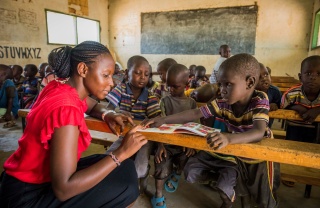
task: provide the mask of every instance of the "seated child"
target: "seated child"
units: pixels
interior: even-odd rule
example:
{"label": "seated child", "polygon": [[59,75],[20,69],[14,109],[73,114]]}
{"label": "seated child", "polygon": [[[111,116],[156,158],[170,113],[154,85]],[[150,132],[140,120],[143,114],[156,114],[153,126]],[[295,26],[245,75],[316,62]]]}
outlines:
{"label": "seated child", "polygon": [[289,109],[297,111],[300,115],[303,118],[304,122],[294,121],[287,121],[287,130],[286,139],[291,140],[311,143],[315,142],[316,130],[314,120],[320,113],[320,56],[316,55],[308,57],[302,61],[301,66],[301,70],[299,74],[299,78],[302,84],[297,85],[291,88],[283,94],[281,102],[281,108]]}
{"label": "seated child", "polygon": [[120,68],[118,64],[115,64],[115,69],[113,77],[114,86],[116,86],[122,82],[124,78],[124,74],[120,72]]}
{"label": "seated child", "polygon": [[189,68],[189,76],[188,83],[186,87],[186,91],[187,90],[189,89],[191,85],[191,81],[195,78],[195,71],[196,65],[192,64],[194,65],[190,65]]}
{"label": "seated child", "polygon": [[[259,63],[260,67],[260,74],[259,81],[256,87],[256,89],[264,92],[267,93],[269,101],[270,109],[270,111],[274,111],[280,108],[281,96],[282,96],[280,90],[275,86],[271,85],[271,78],[269,73],[266,67],[261,63]],[[269,124],[270,129],[273,123],[273,119],[270,119]]]}
{"label": "seated child", "polygon": [[16,89],[18,92],[22,90],[22,85],[25,79],[26,78],[22,76],[23,68],[19,65],[14,65],[12,66],[13,76],[13,81],[15,85]]}
{"label": "seated child", "polygon": [[211,75],[209,79],[210,79],[210,83],[214,84],[217,83],[216,77],[217,75],[218,70],[223,61],[224,61],[228,58],[230,58],[231,54],[231,48],[227,45],[221,45],[219,49],[219,52],[220,56],[215,65],[212,71]]}
{"label": "seated child", "polygon": [[0,63],[0,122],[8,122],[4,124],[3,128],[9,128],[15,126],[14,118],[18,117],[17,116],[18,111],[19,107],[18,95],[13,82],[9,79],[8,78],[12,72],[12,71],[9,66],[4,65]]}
{"label": "seated child", "polygon": [[[271,137],[271,132],[268,126],[268,120],[269,104],[266,93],[254,90],[260,74],[258,61],[252,56],[248,54],[238,54],[223,62],[219,69],[217,76],[221,94],[221,99],[215,99],[210,103],[197,109],[189,110],[166,117],[153,119],[143,122],[143,125],[152,127],[159,126],[164,123],[184,123],[198,119],[203,117],[207,118],[213,116],[225,122],[228,129],[228,133],[215,132],[207,136],[207,142],[210,148],[215,149],[221,149],[229,144],[259,142],[263,137]],[[208,153],[201,151],[189,159],[184,169],[186,180],[191,183],[196,182],[201,182],[214,179],[210,172],[214,171],[219,173],[216,187],[223,202],[222,207],[231,207],[235,197],[235,189],[237,178],[239,182],[237,185],[240,195],[244,196],[250,194],[252,195],[259,207],[277,207],[277,202],[274,195],[280,180],[279,164],[267,161],[258,161],[250,159],[217,155],[213,153]]]}
{"label": "seated child", "polygon": [[[286,121],[286,139],[290,140],[313,143],[315,142],[317,133],[317,125],[314,120],[320,113],[320,56],[316,55],[308,57],[302,61],[301,66],[301,70],[299,74],[299,79],[302,84],[299,84],[291,88],[283,94],[281,102],[281,108],[289,109],[297,111],[304,121]],[[294,186],[294,182],[286,181],[283,180],[282,183],[290,187]]]}
{"label": "seated child", "polygon": [[37,71],[38,71],[36,66],[32,64],[26,64],[24,68],[24,75],[26,79],[25,80],[23,83],[22,87],[23,95],[22,101],[24,104],[23,103],[23,108],[27,108],[25,109],[31,108],[34,99],[37,95],[39,90],[38,85],[38,80],[36,77]]}
{"label": "seated child", "polygon": [[150,64],[149,73],[149,78],[147,86],[148,90],[151,94],[154,94],[156,89],[159,85],[159,82],[153,80],[153,76],[152,67]]}
{"label": "seated child", "polygon": [[202,86],[198,88],[193,90],[190,94],[191,99],[192,98],[197,102],[202,103],[206,103],[210,101],[211,100],[215,99],[219,94],[219,89],[217,84],[208,84],[210,83],[203,85]]}
{"label": "seated child", "polygon": [[161,81],[155,91],[155,96],[159,99],[166,96],[167,95],[169,95],[169,92],[166,86],[166,74],[169,67],[174,64],[178,64],[177,63],[174,59],[170,58],[166,58],[159,63],[157,67],[157,71],[159,74]]}
{"label": "seated child", "polygon": [[[149,79],[149,63],[144,57],[140,56],[134,56],[129,59],[127,64],[128,74],[128,83],[122,83],[117,86],[108,94],[106,98],[109,102],[107,108],[113,110],[117,107],[119,107],[121,112],[128,115],[129,114],[135,119],[139,120],[143,120],[146,118],[152,118],[160,115],[161,111],[158,103],[158,99],[153,95],[149,93],[146,87]],[[151,153],[154,144],[150,141],[145,145],[136,153],[134,161],[138,176],[140,180],[140,192],[142,193],[146,190],[149,167],[149,157]],[[120,146],[123,138],[124,137],[120,137],[117,141],[113,143],[107,151],[107,153],[111,152]]]}
{"label": "seated child", "polygon": [[206,76],[206,71],[205,67],[201,66],[197,66],[195,70],[195,77],[191,82],[190,88],[197,88],[205,84],[209,83],[208,78]]}
{"label": "seated child", "polygon": [[[156,191],[154,195],[151,200],[152,206],[154,208],[162,207],[166,207],[166,203],[164,201],[164,197],[162,191],[164,185],[167,192],[175,192],[177,188],[180,177],[184,167],[189,157],[195,153],[195,150],[183,147],[172,145],[168,145],[161,143],[157,143],[157,149],[155,155],[155,175],[154,173]],[[184,65],[178,64],[174,64],[168,69],[166,77],[167,86],[170,93],[170,95],[163,97],[160,102],[161,112],[161,116],[166,116],[181,112],[187,110],[197,108],[196,103],[193,99],[189,98],[184,95],[184,90],[187,84],[189,76],[188,69]],[[175,165],[175,170],[173,165]]]}
{"label": "seated child", "polygon": [[55,73],[54,75],[54,71],[50,65],[47,65],[45,68],[45,72],[44,72],[45,74],[42,80],[41,85],[42,89],[44,87],[50,82],[56,78]]}
{"label": "seated child", "polygon": [[43,62],[45,63],[41,63],[38,68],[39,68],[38,71],[39,75],[39,79],[40,83],[45,76],[45,68],[50,64]]}

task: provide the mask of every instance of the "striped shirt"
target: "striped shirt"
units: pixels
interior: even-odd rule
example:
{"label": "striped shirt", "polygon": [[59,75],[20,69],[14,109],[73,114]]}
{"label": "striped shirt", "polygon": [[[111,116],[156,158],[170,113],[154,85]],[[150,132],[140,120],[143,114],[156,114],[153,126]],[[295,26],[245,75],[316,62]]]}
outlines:
{"label": "striped shirt", "polygon": [[166,83],[159,83],[159,84],[155,90],[154,89],[154,94],[156,97],[160,99],[168,95],[170,95],[168,88],[166,87]]}
{"label": "striped shirt", "polygon": [[[228,128],[228,132],[233,133],[238,133],[245,132],[253,128],[253,122],[256,120],[261,120],[265,121],[268,126],[269,118],[268,114],[269,110],[269,101],[266,93],[259,91],[255,90],[253,94],[247,109],[245,110],[244,114],[239,117],[236,117],[232,108],[231,105],[227,104],[223,99],[215,99],[210,103],[206,105],[201,107],[200,109],[204,117],[208,118],[212,116],[216,116],[216,119],[224,122]],[[267,127],[265,136],[269,137],[271,132]]]}
{"label": "striped shirt", "polygon": [[142,120],[146,118],[152,118],[156,116],[160,115],[161,112],[160,107],[158,103],[158,99],[151,93],[149,93],[147,88],[145,86],[142,90],[140,95],[137,100],[135,100],[131,89],[128,83],[121,83],[115,87],[106,97],[107,100],[115,107],[119,106],[121,111],[126,111],[131,113],[134,117],[134,119]]}
{"label": "striped shirt", "polygon": [[37,95],[38,93],[38,79],[36,78],[30,78],[32,79],[27,79],[24,81],[22,86],[23,92],[26,95]]}

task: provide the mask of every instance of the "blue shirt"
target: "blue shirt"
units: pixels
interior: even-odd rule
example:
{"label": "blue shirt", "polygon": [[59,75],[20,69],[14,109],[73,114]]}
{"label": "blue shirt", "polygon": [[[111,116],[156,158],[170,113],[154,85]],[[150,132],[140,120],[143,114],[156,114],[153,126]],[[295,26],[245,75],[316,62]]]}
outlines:
{"label": "blue shirt", "polygon": [[0,89],[0,108],[7,108],[8,99],[6,89],[9,87],[13,87],[14,89],[14,94],[13,101],[12,112],[14,116],[17,116],[18,111],[19,107],[18,95],[14,84],[12,80],[7,79],[3,84]]}

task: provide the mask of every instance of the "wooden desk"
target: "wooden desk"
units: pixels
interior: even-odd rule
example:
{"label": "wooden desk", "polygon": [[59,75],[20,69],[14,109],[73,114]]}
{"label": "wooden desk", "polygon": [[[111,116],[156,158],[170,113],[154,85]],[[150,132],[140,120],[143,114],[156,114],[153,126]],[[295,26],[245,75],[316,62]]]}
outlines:
{"label": "wooden desk", "polygon": [[[276,162],[282,163],[302,166],[320,169],[320,144],[315,144],[291,141],[274,139],[264,139],[261,141],[256,143],[246,144],[238,144],[230,145],[216,152],[226,154],[250,158],[254,159],[269,160]],[[143,134],[150,140],[160,142],[203,150],[214,152],[207,146],[205,138],[197,136],[182,134],[166,134],[150,133],[144,132]],[[90,117],[85,117],[86,123],[89,129],[104,132],[110,132],[110,131],[106,123],[100,120]],[[287,110],[282,110],[285,112],[273,113],[275,118],[292,118],[296,116],[294,111],[290,112]],[[18,113],[19,116],[24,117],[28,114],[29,110],[20,109]],[[131,128],[127,126],[124,133]],[[320,120],[319,116],[316,121]]]}

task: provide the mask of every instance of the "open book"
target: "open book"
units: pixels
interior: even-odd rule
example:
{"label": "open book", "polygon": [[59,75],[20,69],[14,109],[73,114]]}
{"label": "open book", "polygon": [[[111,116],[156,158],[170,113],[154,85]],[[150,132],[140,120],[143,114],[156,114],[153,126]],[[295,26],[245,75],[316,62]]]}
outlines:
{"label": "open book", "polygon": [[166,133],[168,134],[173,133],[181,133],[197,135],[201,136],[205,136],[210,133],[216,132],[220,132],[220,129],[217,129],[209,127],[193,122],[188,122],[190,123],[182,124],[164,124],[157,128],[151,128],[141,129],[137,131],[143,132],[147,132]]}

